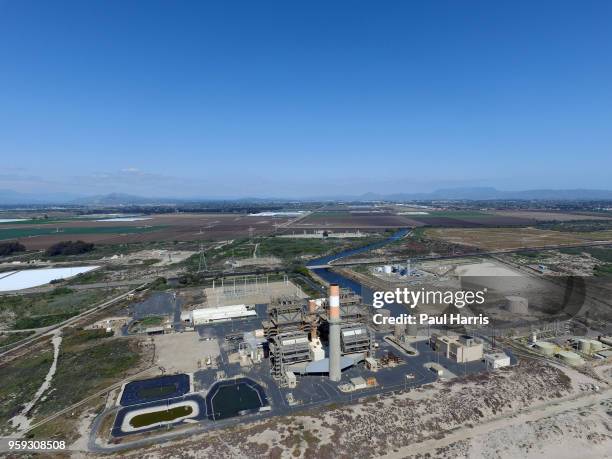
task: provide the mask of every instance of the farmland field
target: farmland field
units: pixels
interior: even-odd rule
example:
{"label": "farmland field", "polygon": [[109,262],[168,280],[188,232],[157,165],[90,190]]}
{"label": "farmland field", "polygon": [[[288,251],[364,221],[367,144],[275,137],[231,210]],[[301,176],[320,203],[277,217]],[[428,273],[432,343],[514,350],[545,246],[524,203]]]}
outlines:
{"label": "farmland field", "polygon": [[463,245],[473,246],[486,250],[514,249],[525,247],[538,247],[550,245],[569,245],[601,240],[612,240],[612,232],[573,233],[544,230],[533,228],[444,228],[434,229],[425,229],[425,237]]}
{"label": "farmland field", "polygon": [[594,215],[574,213],[555,212],[545,211],[510,211],[494,211],[496,215],[526,219],[529,219],[537,221],[556,221],[561,222],[568,221],[591,220],[611,220],[610,216]]}
{"label": "farmland field", "polygon": [[28,250],[45,249],[51,245],[64,240],[77,239],[98,244],[121,244],[158,241],[213,241],[248,237],[250,233],[255,236],[274,232],[277,226],[287,222],[286,217],[274,217],[252,216],[244,214],[169,214],[149,215],[149,221],[118,221],[97,222],[90,219],[75,219],[58,221],[51,225],[44,223],[28,223],[20,222],[3,224],[0,230],[0,240],[14,239],[24,244]]}
{"label": "farmland field", "polygon": [[386,212],[378,213],[338,211],[332,212],[316,212],[301,220],[297,223],[289,227],[294,228],[306,228],[315,229],[319,228],[338,229],[395,228],[418,226],[422,226],[422,224],[411,218]]}
{"label": "farmland field", "polygon": [[428,210],[426,215],[417,214],[409,215],[402,215],[387,211],[366,212],[352,211],[316,212],[290,226],[291,228],[330,229],[361,229],[413,227],[427,226],[444,227],[461,227],[465,228],[476,227],[523,226],[534,224],[535,220],[478,211],[432,211]]}

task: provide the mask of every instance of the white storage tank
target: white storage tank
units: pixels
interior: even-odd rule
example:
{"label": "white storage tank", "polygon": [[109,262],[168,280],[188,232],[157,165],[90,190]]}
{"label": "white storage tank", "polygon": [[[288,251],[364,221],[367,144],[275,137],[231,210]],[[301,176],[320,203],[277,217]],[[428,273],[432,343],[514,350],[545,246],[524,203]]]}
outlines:
{"label": "white storage tank", "polygon": [[392,266],[390,265],[385,265],[383,268],[383,272],[386,274],[391,274],[392,272]]}
{"label": "white storage tank", "polygon": [[579,351],[585,354],[589,354],[592,352],[591,345],[591,340],[585,339],[581,339],[580,338],[578,347]]}

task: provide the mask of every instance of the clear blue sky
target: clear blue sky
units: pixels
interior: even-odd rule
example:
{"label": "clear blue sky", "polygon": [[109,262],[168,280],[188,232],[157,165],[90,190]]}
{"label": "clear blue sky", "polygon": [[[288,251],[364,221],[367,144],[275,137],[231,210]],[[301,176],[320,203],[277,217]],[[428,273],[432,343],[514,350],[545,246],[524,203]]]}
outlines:
{"label": "clear blue sky", "polygon": [[612,188],[612,1],[401,1],[205,2],[0,0],[0,187],[24,191],[63,191],[88,194],[114,191],[167,196],[294,196],[368,192],[429,191],[440,187],[491,186],[510,190],[532,188]]}

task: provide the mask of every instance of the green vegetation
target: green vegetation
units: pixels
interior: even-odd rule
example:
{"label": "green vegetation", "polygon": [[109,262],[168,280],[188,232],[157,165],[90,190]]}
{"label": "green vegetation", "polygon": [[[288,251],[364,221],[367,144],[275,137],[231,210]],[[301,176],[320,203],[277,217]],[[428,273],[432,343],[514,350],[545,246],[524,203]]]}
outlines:
{"label": "green vegetation", "polygon": [[0,240],[4,240],[22,238],[34,236],[39,236],[60,234],[65,235],[100,234],[122,234],[143,233],[156,231],[165,227],[163,226],[148,226],[144,227],[130,226],[103,226],[101,227],[64,227],[59,229],[53,228],[13,228],[3,229],[0,233]]}
{"label": "green vegetation", "polygon": [[588,253],[593,257],[603,262],[608,263],[612,263],[612,249],[608,248],[592,247],[586,247],[584,248],[564,248],[559,250],[561,253],[573,255],[579,255],[583,253]]}
{"label": "green vegetation", "polygon": [[98,289],[75,291],[66,287],[60,287],[51,291],[43,293],[3,296],[0,302],[0,320],[12,324],[12,328],[16,330],[42,327],[59,323],[93,306],[115,291],[106,289]]}
{"label": "green vegetation", "polygon": [[467,210],[463,211],[458,210],[456,211],[451,210],[447,211],[433,211],[428,215],[417,215],[418,219],[425,219],[428,217],[436,217],[459,218],[463,218],[486,217],[490,217],[493,215],[482,212]]}
{"label": "green vegetation", "polygon": [[45,251],[45,255],[49,257],[58,256],[77,255],[89,252],[94,249],[94,243],[87,243],[78,239],[77,241],[62,241],[52,245]]}
{"label": "green vegetation", "polygon": [[612,219],[610,220],[582,220],[558,222],[542,222],[537,224],[537,228],[566,232],[588,232],[612,230]]}
{"label": "green vegetation", "polygon": [[13,329],[17,330],[21,330],[45,327],[60,323],[72,317],[77,314],[76,312],[72,313],[70,312],[68,313],[53,314],[37,317],[30,317],[18,318],[15,322]]}
{"label": "green vegetation", "polygon": [[274,256],[286,260],[290,260],[298,258],[304,255],[312,255],[314,256],[323,255],[335,248],[342,247],[341,240],[323,239],[310,239],[288,238],[272,237],[263,240],[260,244],[258,253],[262,256]]}
{"label": "green vegetation", "polygon": [[42,351],[38,351],[27,356],[13,360],[2,366],[0,373],[0,433],[6,434],[10,431],[9,419],[20,413],[24,405],[30,401],[42,383],[53,361],[53,353],[49,345]]}
{"label": "green vegetation", "polygon": [[130,421],[130,425],[135,428],[143,427],[162,422],[168,422],[189,415],[193,412],[193,408],[190,406],[179,406],[171,409],[142,414],[137,416],[136,416]]}
{"label": "green vegetation", "polygon": [[160,316],[150,316],[152,317],[147,317],[142,319],[140,322],[141,325],[146,326],[156,326],[160,325],[164,322],[165,318]]}
{"label": "green vegetation", "polygon": [[540,253],[535,251],[520,251],[515,253],[517,254],[515,255],[525,258],[533,259],[537,259],[540,257]]}
{"label": "green vegetation", "polygon": [[612,263],[607,263],[609,264],[600,265],[595,267],[594,271],[594,275],[599,276],[608,276],[612,275]]}
{"label": "green vegetation", "polygon": [[67,285],[77,285],[95,283],[99,283],[103,281],[106,277],[106,273],[104,269],[95,269],[97,270],[90,271],[83,273],[77,275],[71,279],[67,281]]}
{"label": "green vegetation", "polygon": [[38,415],[46,416],[73,404],[125,377],[128,371],[134,368],[138,363],[140,358],[136,348],[131,340],[110,338],[112,334],[108,334],[103,330],[89,330],[67,329],[60,350],[57,370],[50,389],[45,400],[38,404]]}
{"label": "green vegetation", "polygon": [[27,331],[29,332],[9,333],[4,333],[0,334],[0,348],[9,346],[22,340],[26,338],[34,333],[34,331]]}
{"label": "green vegetation", "polygon": [[26,250],[26,247],[22,244],[18,242],[7,242],[5,243],[0,243],[0,256],[6,256],[11,255],[18,252],[22,252]]}
{"label": "green vegetation", "polygon": [[[238,259],[251,258],[255,249],[255,245],[258,244],[257,253],[258,257],[274,256],[288,263],[305,256],[312,257],[320,256],[370,244],[383,238],[377,235],[363,238],[356,238],[338,239],[334,238],[316,239],[285,238],[277,236],[264,238],[244,239],[238,239],[217,249],[206,250],[206,260],[209,269],[220,269],[226,267],[225,262],[232,259]],[[199,265],[200,255],[196,254],[187,259],[184,263],[188,270],[192,272],[197,271]]]}

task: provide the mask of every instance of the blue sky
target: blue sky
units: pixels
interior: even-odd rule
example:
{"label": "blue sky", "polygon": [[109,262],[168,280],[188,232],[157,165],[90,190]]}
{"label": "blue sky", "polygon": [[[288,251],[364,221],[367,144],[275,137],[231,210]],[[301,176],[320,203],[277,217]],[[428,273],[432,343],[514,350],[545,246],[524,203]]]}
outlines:
{"label": "blue sky", "polygon": [[540,1],[254,2],[56,1],[0,0],[0,189],[87,194],[122,192],[160,196],[304,196],[374,192],[428,191],[446,187],[491,186],[511,190],[531,188],[612,188],[612,2]]}

